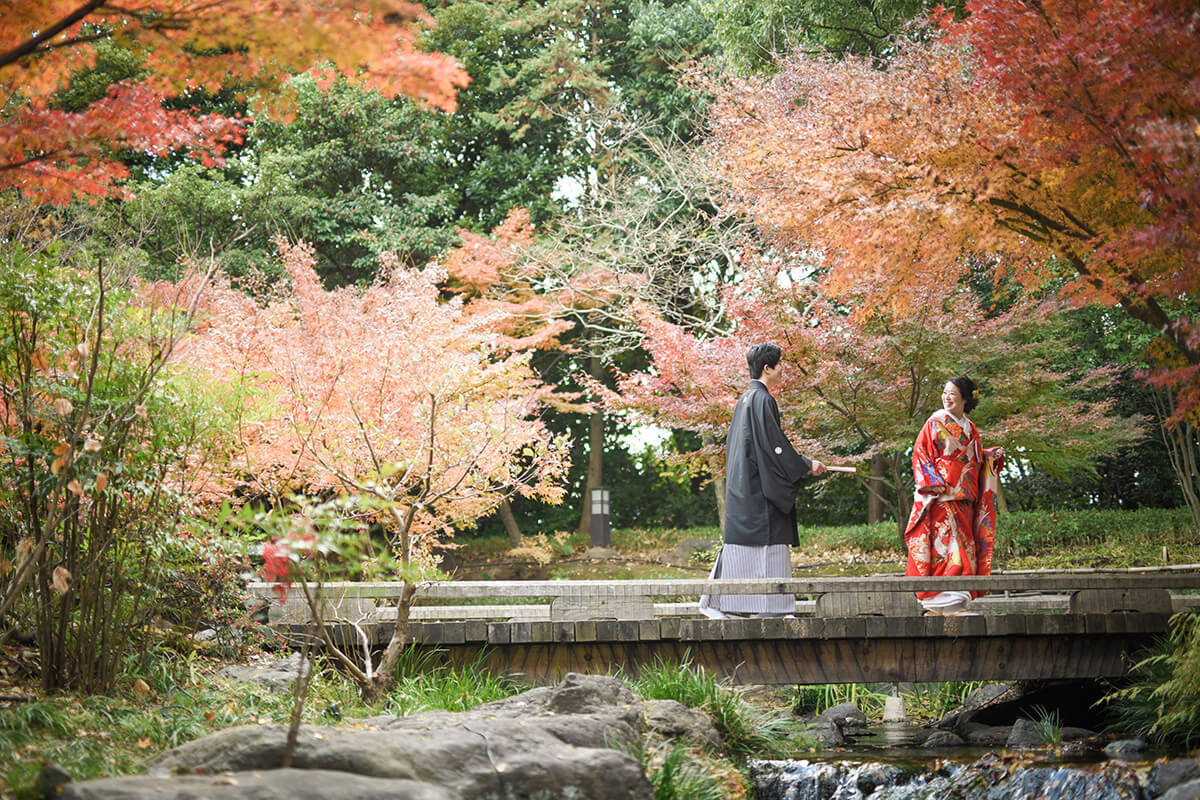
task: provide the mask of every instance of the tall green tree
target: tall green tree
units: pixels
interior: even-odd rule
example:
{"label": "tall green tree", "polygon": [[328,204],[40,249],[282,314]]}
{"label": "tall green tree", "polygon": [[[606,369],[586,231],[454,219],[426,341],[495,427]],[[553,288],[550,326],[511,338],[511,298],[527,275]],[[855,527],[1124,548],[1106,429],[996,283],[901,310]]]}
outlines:
{"label": "tall green tree", "polygon": [[705,5],[714,25],[716,38],[729,61],[739,70],[754,72],[774,72],[779,57],[800,50],[842,57],[849,55],[867,56],[881,62],[891,55],[896,37],[919,34],[919,28],[911,23],[936,7],[947,7],[960,13],[965,4],[960,0],[945,3],[932,0],[712,0]]}
{"label": "tall green tree", "polygon": [[271,259],[271,238],[279,233],[309,241],[316,247],[320,276],[333,286],[371,281],[381,253],[396,253],[406,264],[423,265],[453,242],[456,203],[447,154],[438,146],[437,113],[423,110],[406,98],[393,99],[338,79],[326,84],[306,74],[290,83],[297,100],[295,118],[285,123],[263,117],[251,130],[248,146],[221,170],[186,164],[136,185],[131,201],[108,207],[110,235],[120,239],[135,229],[153,271],[171,273],[179,257],[191,253],[215,254],[234,274]]}
{"label": "tall green tree", "polygon": [[[433,11],[438,26],[426,35],[426,46],[455,56],[472,76],[472,85],[459,95],[460,112],[445,119],[445,144],[459,170],[460,221],[473,226],[495,226],[514,203],[529,208],[534,222],[565,233],[556,240],[560,256],[553,265],[557,285],[577,292],[566,313],[576,324],[573,356],[547,358],[548,375],[558,384],[579,387],[581,372],[593,381],[605,382],[611,360],[628,358],[627,344],[616,344],[603,306],[609,301],[593,302],[577,289],[606,280],[609,274],[593,255],[612,245],[611,253],[627,244],[576,224],[590,209],[600,207],[645,153],[627,131],[634,124],[655,139],[690,140],[701,130],[705,100],[696,90],[679,82],[682,66],[711,52],[711,28],[698,2],[615,0],[506,0],[502,2],[456,2]],[[603,453],[613,436],[600,409],[583,419],[563,418],[577,445],[572,484],[583,499],[590,488],[604,481]],[[587,511],[581,511],[579,526],[587,527]]]}
{"label": "tall green tree", "polygon": [[1115,309],[1092,306],[1076,309],[1064,317],[1060,329],[1060,341],[1066,344],[1053,352],[1055,367],[1073,372],[1104,367],[1116,370],[1111,384],[1084,396],[1091,402],[1111,402],[1115,413],[1151,417],[1145,436],[1116,455],[1101,456],[1095,463],[1095,473],[1075,472],[1054,476],[1030,462],[1012,462],[1017,475],[1005,484],[1010,506],[1018,508],[1087,507],[1134,509],[1145,507],[1175,507],[1182,504],[1179,482],[1174,473],[1165,437],[1171,434],[1154,408],[1156,390],[1139,377],[1149,368],[1147,349],[1155,339],[1153,333]]}

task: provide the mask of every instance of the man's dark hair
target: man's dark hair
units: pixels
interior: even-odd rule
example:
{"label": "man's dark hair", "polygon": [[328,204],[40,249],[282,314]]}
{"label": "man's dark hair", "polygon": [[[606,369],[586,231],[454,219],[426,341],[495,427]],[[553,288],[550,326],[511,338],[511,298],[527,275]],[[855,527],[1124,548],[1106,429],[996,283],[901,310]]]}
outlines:
{"label": "man's dark hair", "polygon": [[750,377],[756,379],[761,379],[764,367],[769,366],[773,368],[779,363],[782,355],[781,348],[771,343],[763,343],[752,346],[747,353],[747,360]]}
{"label": "man's dark hair", "polygon": [[969,378],[965,376],[957,376],[949,379],[950,383],[954,384],[959,391],[964,400],[964,412],[969,413],[977,407],[978,403],[978,390],[976,384]]}

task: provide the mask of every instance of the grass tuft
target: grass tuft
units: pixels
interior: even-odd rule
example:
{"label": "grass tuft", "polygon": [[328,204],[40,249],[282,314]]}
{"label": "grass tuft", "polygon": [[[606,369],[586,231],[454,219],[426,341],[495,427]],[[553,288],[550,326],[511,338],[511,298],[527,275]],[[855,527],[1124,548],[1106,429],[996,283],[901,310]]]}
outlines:
{"label": "grass tuft", "polygon": [[481,704],[506,698],[520,692],[520,687],[508,677],[494,675],[484,667],[485,653],[480,652],[471,663],[458,667],[443,663],[444,652],[435,650],[419,651],[415,648],[408,648],[402,655],[399,666],[396,686],[389,694],[384,712],[402,716],[429,710],[464,711]]}
{"label": "grass tuft", "polygon": [[647,776],[655,791],[655,800],[724,800],[729,796],[725,785],[715,776],[706,770],[687,747],[679,743],[672,745],[663,745],[649,752],[644,761]]}
{"label": "grass tuft", "polygon": [[736,758],[759,757],[782,757],[789,749],[789,734],[794,726],[794,722],[784,715],[759,711],[744,701],[738,692],[718,682],[712,674],[686,659],[683,663],[675,664],[659,661],[641,670],[630,686],[644,699],[669,699],[705,713],[711,717],[729,753]]}
{"label": "grass tuft", "polygon": [[1027,718],[1034,723],[1038,734],[1043,744],[1054,747],[1061,745],[1063,740],[1061,717],[1060,713],[1057,709],[1049,710],[1042,706],[1038,705],[1032,707]]}

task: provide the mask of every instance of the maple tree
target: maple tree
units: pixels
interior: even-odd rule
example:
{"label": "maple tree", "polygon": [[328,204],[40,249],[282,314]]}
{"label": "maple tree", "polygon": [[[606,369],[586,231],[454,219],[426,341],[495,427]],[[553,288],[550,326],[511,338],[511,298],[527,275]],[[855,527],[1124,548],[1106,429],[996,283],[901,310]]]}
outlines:
{"label": "maple tree", "polygon": [[1059,281],[1073,301],[1113,304],[1159,333],[1182,356],[1186,366],[1159,375],[1176,388],[1183,409],[1197,402],[1200,337],[1192,317],[1177,310],[1176,300],[1200,289],[1200,161],[1196,126],[1200,121],[1200,55],[1195,8],[1182,0],[1089,0],[1083,4],[1060,1],[976,0],[962,22],[940,17],[941,37],[903,43],[883,70],[863,58],[829,59],[792,55],[771,79],[734,80],[718,88],[714,158],[740,197],[741,205],[784,247],[804,243],[825,253],[831,269],[830,286],[839,292],[866,280],[899,304],[912,299],[911,285],[932,273],[960,274],[968,253],[997,252],[996,273],[1016,277],[1036,291]]}
{"label": "maple tree", "polygon": [[[746,386],[745,352],[752,343],[771,340],[781,345],[787,366],[777,391],[785,429],[799,450],[836,463],[859,463],[859,480],[867,481],[871,457],[882,457],[887,469],[874,477],[887,489],[880,494],[901,526],[906,522],[913,488],[910,467],[905,455],[925,418],[939,406],[939,391],[948,377],[967,370],[987,392],[975,419],[988,446],[1003,445],[1012,456],[1059,475],[1093,471],[1092,461],[1141,437],[1144,420],[1114,414],[1112,401],[1091,402],[1081,396],[1086,390],[1107,386],[1114,374],[1104,367],[1070,375],[1053,368],[1055,306],[1025,302],[1007,311],[988,315],[966,286],[933,282],[922,286],[912,307],[897,313],[865,286],[833,299],[819,281],[802,277],[768,259],[746,258],[743,280],[724,288],[725,308],[731,329],[729,334],[702,338],[643,307],[643,329],[651,359],[651,370],[620,376],[616,390],[605,395],[608,402],[660,424],[694,430],[722,443],[736,399]],[[722,444],[695,453],[713,475],[722,474]]]}
{"label": "maple tree", "polygon": [[[346,493],[365,499],[386,529],[396,570],[405,584],[397,630],[377,670],[342,653],[339,658],[369,695],[386,691],[407,634],[407,612],[420,576],[433,566],[435,547],[515,493],[553,503],[562,499],[561,479],[568,465],[569,443],[549,432],[539,416],[544,408],[569,400],[537,378],[520,332],[506,333],[511,314],[508,308],[442,300],[443,269],[414,270],[385,258],[378,280],[368,288],[324,289],[316,276],[312,246],[276,241],[287,279],[259,286],[252,296],[222,278],[206,289],[193,334],[179,347],[179,363],[244,388],[239,446],[221,470],[212,473],[209,490],[224,493],[233,484],[249,481],[254,490],[278,500],[294,494]],[[301,524],[294,529],[300,540],[272,545],[299,551],[311,530]],[[148,298],[179,291],[174,285],[152,284],[145,289]],[[461,275],[488,270],[468,268],[469,255],[452,262]]]}
{"label": "maple tree", "polygon": [[[286,93],[275,92],[287,76],[315,68],[323,82],[332,82],[340,74],[390,94],[405,94],[447,111],[455,107],[455,90],[467,84],[467,76],[450,58],[415,48],[420,24],[430,19],[421,4],[399,0],[342,0],[316,5],[299,1],[227,0],[198,4],[177,0],[138,0],[133,3],[1,0],[0,5],[0,100],[7,112],[0,126],[0,188],[14,187],[28,195],[59,204],[76,195],[106,195],[116,191],[129,170],[113,157],[116,149],[159,155],[178,150],[189,151],[206,164],[218,162],[229,145],[241,142],[245,120],[164,108],[164,99],[196,88],[215,92],[236,76],[268,92],[270,99],[263,108],[280,112],[287,107]],[[108,39],[134,51],[142,60],[142,77],[114,84],[104,98],[78,111],[58,107],[54,96],[71,77],[95,64],[96,42]]]}

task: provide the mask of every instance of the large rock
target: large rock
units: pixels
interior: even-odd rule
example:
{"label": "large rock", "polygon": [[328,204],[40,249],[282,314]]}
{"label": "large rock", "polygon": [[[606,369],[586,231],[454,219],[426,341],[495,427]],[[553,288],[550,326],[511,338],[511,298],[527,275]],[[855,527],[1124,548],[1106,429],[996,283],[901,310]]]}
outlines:
{"label": "large rock", "polygon": [[113,778],[66,784],[56,796],[68,800],[151,800],[236,800],[250,796],[256,800],[326,800],[331,797],[340,800],[456,800],[458,795],[443,787],[405,779],[385,779],[321,770],[279,769],[261,772],[244,772],[215,775],[199,775],[177,776],[165,775]]}
{"label": "large rock", "polygon": [[821,717],[807,717],[802,720],[803,727],[799,730],[799,734],[803,737],[817,741],[823,746],[831,748],[845,746],[846,740],[840,727],[832,720]]}
{"label": "large rock", "polygon": [[712,551],[718,549],[721,544],[721,539],[716,538],[708,539],[687,539],[680,542],[671,549],[664,552],[659,556],[660,560],[667,564],[680,567],[697,566],[696,554],[705,551]]}
{"label": "large rock", "polygon": [[1125,739],[1114,741],[1105,746],[1103,752],[1108,758],[1130,761],[1140,760],[1144,758],[1148,744],[1146,739],[1139,737],[1132,739]]}
{"label": "large rock", "polygon": [[612,677],[569,673],[560,684],[550,687],[539,687],[511,697],[478,706],[467,712],[432,711],[406,717],[380,716],[364,720],[364,725],[390,731],[435,731],[477,720],[476,727],[497,719],[520,720],[523,727],[541,730],[572,746],[595,748],[613,748],[629,751],[640,743],[639,732],[644,723],[644,703],[621,681]]}
{"label": "large rock", "polygon": [[1176,786],[1190,782],[1200,780],[1200,761],[1193,759],[1174,759],[1168,761],[1157,763],[1152,767],[1146,781],[1146,792],[1151,797],[1156,797],[1167,792]]}
{"label": "large rock", "polygon": [[1011,731],[1011,726],[992,726],[969,722],[959,727],[958,732],[968,743],[977,745],[996,746],[1006,744]]}
{"label": "large rock", "polygon": [[[291,764],[298,769],[339,771],[373,778],[402,779],[438,785],[452,791],[458,797],[487,798],[553,798],[570,795],[581,800],[616,800],[627,797],[650,797],[650,789],[638,760],[616,750],[575,746],[563,741],[531,720],[496,718],[490,720],[467,712],[454,727],[361,730],[306,726],[301,729]],[[151,763],[151,769],[181,773],[207,773],[273,770],[281,768],[287,733],[285,726],[247,726],[225,730],[166,752]],[[571,720],[565,717],[557,721],[569,724]]]}
{"label": "large rock", "polygon": [[1165,794],[1161,795],[1160,800],[1200,800],[1200,780],[1195,780],[1180,784],[1168,790]]}
{"label": "large rock", "polygon": [[647,727],[664,739],[683,741],[700,747],[712,753],[721,753],[723,749],[723,741],[712,720],[706,715],[673,700],[651,700],[645,702]]}
{"label": "large rock", "polygon": [[530,713],[580,714],[614,714],[620,717],[628,724],[637,725],[642,715],[641,699],[622,681],[608,676],[569,673],[560,684],[552,687],[539,687],[511,697],[476,707],[474,711],[501,713],[518,716]]}
{"label": "large rock", "polygon": [[[301,654],[296,652],[285,658],[265,660],[258,664],[244,665],[229,665],[222,669],[221,675],[237,682],[256,684],[275,692],[290,691],[295,680],[300,675],[301,661]],[[305,672],[311,671],[311,662],[305,662]]]}
{"label": "large rock", "polygon": [[[654,794],[638,760],[624,752],[640,741],[644,705],[623,683],[610,677],[570,675],[557,687],[547,687],[460,713],[436,711],[405,717],[376,717],[360,722],[355,728],[301,727],[291,765],[303,775],[329,773],[355,776],[354,793],[345,794],[335,780],[327,797],[443,797],[516,800],[649,800]],[[228,729],[166,751],[150,763],[151,776],[74,784],[81,796],[101,800],[141,797],[143,788],[171,783],[170,775],[229,773],[235,779],[244,772],[263,776],[253,784],[270,798],[287,794],[272,781],[277,774],[288,787],[297,780],[281,767],[287,738],[286,726],[248,726]],[[181,798],[189,793],[186,787],[172,790]],[[187,796],[208,795],[207,789]]]}
{"label": "large rock", "polygon": [[1027,719],[1017,719],[1012,726],[1005,743],[1007,747],[1013,748],[1022,747],[1037,747],[1047,744],[1041,728],[1034,721]]}
{"label": "large rock", "polygon": [[866,728],[869,723],[868,718],[854,702],[845,702],[832,707],[821,712],[818,717],[834,722],[844,733],[847,729]]}
{"label": "large rock", "polygon": [[928,749],[936,749],[963,746],[965,742],[962,737],[950,731],[943,731],[939,730],[932,733],[921,742],[920,747]]}
{"label": "large rock", "polygon": [[1011,697],[1016,692],[1014,683],[1001,683],[987,684],[972,692],[964,699],[962,707],[948,712],[935,726],[942,729],[954,729],[969,721],[976,711]]}
{"label": "large rock", "polygon": [[1060,735],[1063,742],[1076,742],[1086,740],[1095,739],[1099,736],[1095,731],[1085,728],[1069,726],[1063,726],[1060,730]]}

